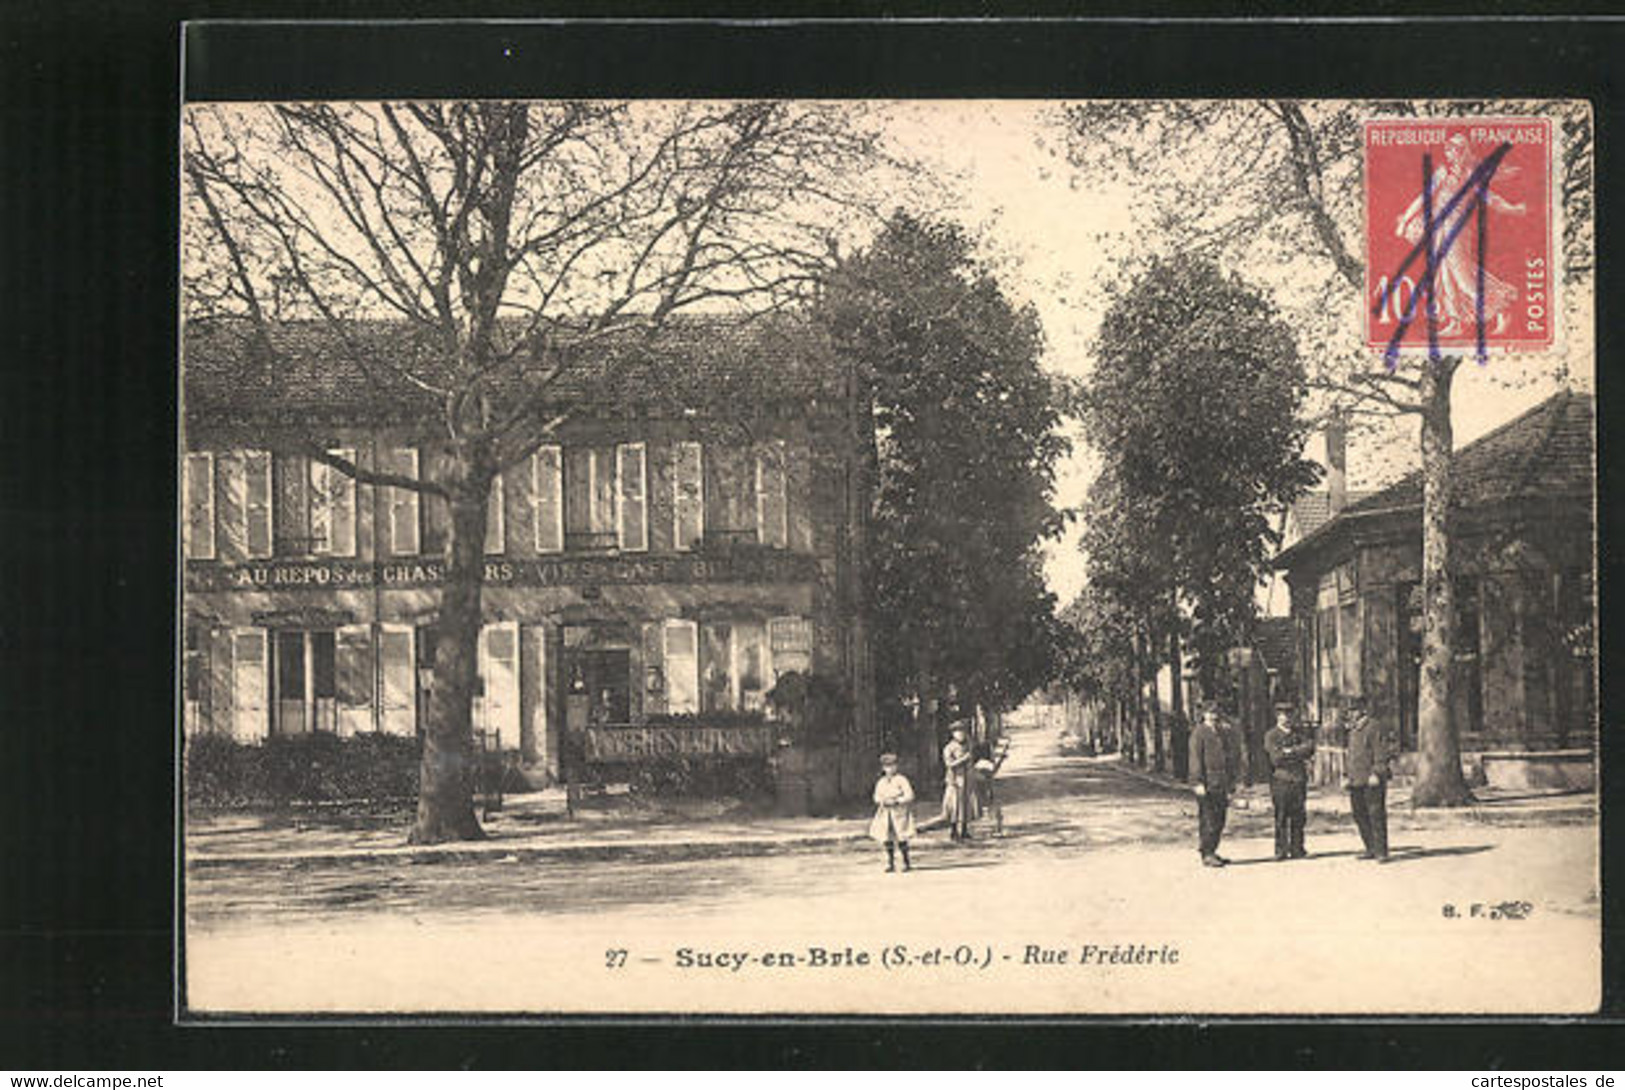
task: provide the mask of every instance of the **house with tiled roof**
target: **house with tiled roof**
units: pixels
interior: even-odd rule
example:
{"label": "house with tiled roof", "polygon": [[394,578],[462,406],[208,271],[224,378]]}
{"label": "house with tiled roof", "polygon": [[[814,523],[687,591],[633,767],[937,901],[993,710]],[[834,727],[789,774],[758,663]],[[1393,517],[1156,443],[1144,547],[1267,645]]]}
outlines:
{"label": "house with tiled roof", "polygon": [[[790,672],[826,677],[848,695],[852,711],[838,744],[839,776],[865,787],[876,748],[868,641],[856,582],[869,507],[858,405],[848,373],[803,324],[786,317],[672,320],[654,339],[596,339],[589,348],[537,343],[512,325],[499,349],[565,361],[565,367],[514,368],[483,392],[497,406],[528,401],[543,420],[561,419],[548,440],[494,481],[488,518],[475,725],[485,745],[509,753],[533,782],[590,780],[669,758],[766,757],[779,734],[766,695]],[[359,482],[300,452],[301,438],[365,469],[419,478],[446,454],[436,350],[400,323],[359,323],[342,339],[317,322],[272,327],[268,345],[243,324],[189,321],[182,339],[185,716],[188,731],[222,733],[244,743],[313,732],[417,735],[425,718],[450,513],[436,495]]]}
{"label": "house with tiled roof", "polygon": [[[1591,396],[1565,390],[1458,450],[1453,462],[1452,559],[1456,608],[1452,713],[1470,768],[1493,782],[1565,785],[1591,781],[1596,738],[1595,665],[1595,405]],[[1416,748],[1421,619],[1421,474],[1415,471],[1387,488],[1355,499],[1284,548],[1275,560],[1290,589],[1297,680],[1292,696],[1305,720],[1322,728],[1328,775],[1336,773],[1341,711],[1349,697],[1362,696],[1406,752]]]}

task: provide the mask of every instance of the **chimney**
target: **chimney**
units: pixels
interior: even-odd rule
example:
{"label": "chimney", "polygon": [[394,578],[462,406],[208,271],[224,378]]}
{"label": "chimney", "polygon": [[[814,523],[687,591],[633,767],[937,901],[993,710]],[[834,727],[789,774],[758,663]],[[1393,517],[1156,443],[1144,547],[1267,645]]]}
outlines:
{"label": "chimney", "polygon": [[1346,504],[1346,423],[1341,413],[1334,413],[1328,421],[1324,429],[1326,449],[1327,481],[1329,505],[1328,510],[1331,517],[1337,516]]}

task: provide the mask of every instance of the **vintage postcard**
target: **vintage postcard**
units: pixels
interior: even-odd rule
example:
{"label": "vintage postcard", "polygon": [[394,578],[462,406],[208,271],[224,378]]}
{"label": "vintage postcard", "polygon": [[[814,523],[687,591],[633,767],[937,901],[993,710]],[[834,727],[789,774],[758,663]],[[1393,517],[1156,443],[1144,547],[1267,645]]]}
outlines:
{"label": "vintage postcard", "polygon": [[187,103],[181,116],[181,767],[179,1016],[198,1021],[264,1016],[1577,1014],[1600,1005],[1592,110],[1568,100],[654,101],[479,100]]}

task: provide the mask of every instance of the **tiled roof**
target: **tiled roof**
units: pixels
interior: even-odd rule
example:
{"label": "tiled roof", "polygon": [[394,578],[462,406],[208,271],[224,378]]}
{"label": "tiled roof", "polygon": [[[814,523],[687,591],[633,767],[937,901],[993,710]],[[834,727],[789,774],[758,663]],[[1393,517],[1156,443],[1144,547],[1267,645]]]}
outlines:
{"label": "tiled roof", "polygon": [[[838,361],[806,324],[788,316],[768,316],[745,321],[717,316],[672,317],[647,346],[628,336],[597,342],[591,351],[581,351],[548,388],[548,404],[707,408],[764,402],[830,400],[842,397],[846,380]],[[360,352],[351,352],[323,322],[282,323],[272,329],[270,361],[254,347],[246,322],[191,321],[183,333],[184,390],[189,411],[365,410],[386,407],[396,412],[435,412],[440,401],[404,377],[403,369],[433,384],[448,368],[404,323],[370,322],[351,327]],[[522,369],[505,368],[496,396],[522,397],[543,372],[539,361]],[[387,361],[395,366],[373,366],[370,361]]]}
{"label": "tiled roof", "polygon": [[[1298,526],[1300,537],[1307,536],[1315,531],[1331,517],[1330,491],[1314,491],[1303,494],[1292,504],[1292,510]],[[1348,490],[1345,497],[1345,507],[1373,495],[1372,490]]]}
{"label": "tiled roof", "polygon": [[[1459,507],[1476,507],[1531,495],[1591,495],[1594,478],[1595,403],[1593,397],[1564,390],[1457,451],[1452,463],[1454,504]],[[1352,515],[1422,505],[1422,475],[1418,469],[1390,486],[1346,507],[1345,514]]]}
{"label": "tiled roof", "polygon": [[[1589,501],[1594,489],[1595,405],[1593,397],[1572,391],[1563,391],[1456,451],[1453,461],[1453,505],[1458,508],[1477,508],[1527,497],[1569,497]],[[1352,520],[1379,514],[1421,510],[1423,477],[1418,469],[1387,487],[1349,504],[1337,518],[1326,520],[1277,557],[1276,567],[1288,567],[1305,549],[1325,539]]]}
{"label": "tiled roof", "polygon": [[1294,652],[1294,623],[1292,617],[1273,617],[1260,620],[1254,628],[1252,643],[1263,659],[1267,669],[1278,671],[1284,675],[1293,674]]}

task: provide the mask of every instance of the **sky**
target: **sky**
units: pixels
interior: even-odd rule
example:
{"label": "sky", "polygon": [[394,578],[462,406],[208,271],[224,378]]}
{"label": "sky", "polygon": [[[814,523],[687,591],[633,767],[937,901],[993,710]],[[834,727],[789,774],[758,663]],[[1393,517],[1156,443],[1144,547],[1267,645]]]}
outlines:
{"label": "sky", "polygon": [[[1058,102],[907,102],[892,107],[888,128],[901,151],[948,178],[949,202],[943,211],[977,232],[1007,294],[1018,303],[1032,303],[1043,323],[1046,345],[1043,367],[1053,372],[1083,378],[1090,370],[1090,346],[1104,311],[1101,287],[1115,272],[1109,255],[1114,241],[1120,248],[1134,230],[1131,219],[1151,178],[1107,186],[1079,176],[1065,157]],[[1457,448],[1547,398],[1558,386],[1559,361],[1549,356],[1514,360],[1492,358],[1484,368],[1470,362],[1459,370],[1452,407]],[[1418,464],[1415,418],[1405,418],[1392,427],[1351,434],[1348,451],[1350,488],[1379,487],[1400,477]],[[1084,579],[1076,525],[1066,538],[1046,549],[1046,577],[1063,603],[1079,591]],[[1074,449],[1057,474],[1057,503],[1069,507],[1081,504],[1099,462],[1073,429]],[[1577,385],[1589,388],[1593,369],[1588,320],[1570,321],[1566,364]],[[1321,461],[1325,450],[1318,436],[1310,441],[1307,456]],[[1578,313],[1590,315],[1589,297]]]}

